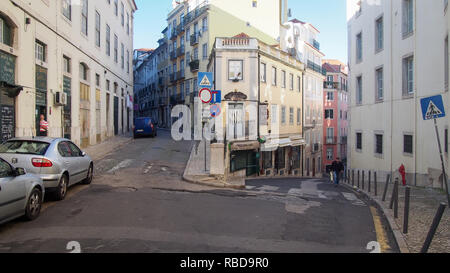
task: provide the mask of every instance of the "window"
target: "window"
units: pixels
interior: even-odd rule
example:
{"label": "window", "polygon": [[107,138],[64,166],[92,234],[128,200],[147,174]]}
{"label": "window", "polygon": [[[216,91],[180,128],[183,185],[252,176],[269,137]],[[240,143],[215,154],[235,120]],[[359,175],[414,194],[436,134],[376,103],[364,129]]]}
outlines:
{"label": "window", "polygon": [[82,63],[80,65],[80,78],[85,81],[88,81],[88,69],[86,65]]}
{"label": "window", "polygon": [[327,101],[334,101],[334,92],[327,92]]}
{"label": "window", "polygon": [[118,0],[114,0],[114,13],[117,17],[118,15]]}
{"label": "window", "polygon": [[124,66],[124,52],[125,52],[124,48],[124,44],[122,42],[121,45],[121,66],[123,70]]}
{"label": "window", "polygon": [[272,105],[272,109],[271,122],[272,124],[276,124],[278,123],[278,119],[277,115],[278,107],[277,105]]}
{"label": "window", "polygon": [[208,57],[208,46],[205,42],[205,44],[203,44],[202,49],[203,56],[203,60],[206,60]]}
{"label": "window", "polygon": [[257,1],[255,0],[252,1],[252,6],[253,8],[257,8]]}
{"label": "window", "polygon": [[187,27],[186,32],[186,42],[190,42],[190,35],[191,31],[190,27]]}
{"label": "window", "polygon": [[117,35],[114,35],[114,60],[117,64],[118,62],[118,39]]}
{"label": "window", "polygon": [[106,90],[109,91],[110,91],[110,81],[108,80],[106,80]]}
{"label": "window", "polygon": [[356,38],[356,61],[361,63],[363,54],[362,45],[362,33],[359,33]]}
{"label": "window", "polygon": [[36,59],[42,62],[46,62],[46,45],[43,43],[37,40],[36,39],[35,46],[35,53]]}
{"label": "window", "polygon": [[190,56],[191,58],[190,53],[191,52],[186,52],[185,57],[186,62],[186,66],[189,66],[189,64],[191,61]]}
{"label": "window", "polygon": [[69,20],[71,20],[71,0],[62,0],[62,14]]}
{"label": "window", "polygon": [[300,92],[301,92],[301,77],[298,76],[297,79],[297,84],[298,82],[297,87],[297,91]]}
{"label": "window", "polygon": [[281,113],[282,124],[286,124],[286,107],[284,106],[282,106]]}
{"label": "window", "polygon": [[205,32],[208,30],[208,17],[204,17],[202,20],[202,31]]}
{"label": "window", "polygon": [[71,59],[69,57],[65,56],[63,56],[63,68],[65,73],[71,73]]}
{"label": "window", "polygon": [[282,71],[282,88],[286,88],[286,71]]}
{"label": "window", "polygon": [[127,67],[127,72],[129,75],[130,71],[130,53],[128,49],[127,52],[127,63],[126,61]]}
{"label": "window", "polygon": [[122,1],[121,4],[121,25],[124,26],[124,5]]}
{"label": "window", "polygon": [[289,117],[290,125],[294,125],[294,108],[291,107],[290,110],[290,115]]}
{"label": "window", "polygon": [[414,29],[413,28],[414,23],[413,4],[413,0],[403,0],[403,14],[402,12],[403,20],[403,37],[405,37],[413,33]]}
{"label": "window", "polygon": [[110,45],[111,47],[110,42],[110,27],[107,23],[106,26],[106,52],[107,56],[110,56]]}
{"label": "window", "polygon": [[243,80],[243,60],[229,60],[228,65],[229,80],[234,80],[232,81],[239,80]]}
{"label": "window", "polygon": [[327,160],[331,161],[332,160],[334,159],[334,149],[332,148],[327,148]]}
{"label": "window", "polygon": [[409,154],[413,154],[413,136],[411,135],[404,135],[404,153]]}
{"label": "window", "polygon": [[98,11],[96,11],[96,15],[95,19],[96,25],[95,24],[96,35],[95,40],[96,38],[96,46],[99,47],[100,47],[100,39],[101,23],[101,19],[100,15]]}
{"label": "window", "polygon": [[130,16],[128,12],[127,13],[127,26],[126,27],[127,31],[127,35],[131,34],[130,33]]}
{"label": "window", "polygon": [[294,88],[294,75],[292,74],[290,74],[290,81],[289,79],[290,83],[290,90],[292,90],[293,92]]}
{"label": "window", "polygon": [[362,104],[362,76],[358,76],[360,77],[357,77],[356,82],[357,80],[356,85],[357,92],[356,95],[356,104]]}
{"label": "window", "polygon": [[266,65],[265,63],[261,63],[261,72],[260,70],[261,76],[261,82],[267,83],[266,82]]}
{"label": "window", "polygon": [[272,68],[272,85],[275,86],[277,85],[277,68],[273,67]]}
{"label": "window", "polygon": [[380,68],[376,70],[376,91],[376,100],[378,101],[382,101],[384,97],[383,72],[383,68]]}
{"label": "window", "polygon": [[375,153],[381,155],[383,154],[383,135],[381,134],[376,134],[375,137]]}
{"label": "window", "polygon": [[197,46],[194,50],[194,60],[198,60],[199,59],[198,54],[198,48]]}
{"label": "window", "polygon": [[301,120],[302,122],[301,118],[302,120],[301,115],[301,109],[299,108],[297,108],[297,125],[301,125]]}
{"label": "window", "polygon": [[384,30],[383,17],[379,17],[381,18],[377,19],[375,24],[376,26],[376,32],[375,30],[376,36],[376,40],[375,38],[376,43],[375,48],[377,53],[378,52],[384,49]]}
{"label": "window", "polygon": [[325,112],[325,119],[328,119],[333,120],[334,118],[334,110],[332,109],[326,109]]}
{"label": "window", "polygon": [[81,14],[81,30],[84,35],[88,36],[88,0],[82,0],[81,5],[82,3]]}
{"label": "window", "polygon": [[96,80],[96,86],[99,87],[100,85],[100,75],[99,74],[95,74]]}
{"label": "window", "polygon": [[403,95],[410,95],[414,93],[414,60],[413,56],[409,56],[411,57],[404,58],[403,61]]}
{"label": "window", "polygon": [[356,133],[356,150],[362,150],[362,133]]}

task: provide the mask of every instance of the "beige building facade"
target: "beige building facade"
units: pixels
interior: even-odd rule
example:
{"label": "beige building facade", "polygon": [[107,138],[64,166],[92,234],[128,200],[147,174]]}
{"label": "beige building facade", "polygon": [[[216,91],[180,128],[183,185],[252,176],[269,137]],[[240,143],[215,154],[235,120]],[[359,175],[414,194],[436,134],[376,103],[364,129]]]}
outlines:
{"label": "beige building facade", "polygon": [[[36,1],[13,0],[0,2],[0,19],[1,31],[0,50],[1,68],[1,104],[9,106],[3,109],[2,122],[3,140],[13,137],[40,135],[39,116],[43,115],[49,124],[48,137],[66,137],[84,147],[98,143],[114,135],[127,132],[132,127],[133,107],[132,99],[133,83],[132,56],[133,52],[133,15],[137,8],[133,0],[94,1],[90,0]],[[3,95],[12,90],[21,90],[12,97]]]}

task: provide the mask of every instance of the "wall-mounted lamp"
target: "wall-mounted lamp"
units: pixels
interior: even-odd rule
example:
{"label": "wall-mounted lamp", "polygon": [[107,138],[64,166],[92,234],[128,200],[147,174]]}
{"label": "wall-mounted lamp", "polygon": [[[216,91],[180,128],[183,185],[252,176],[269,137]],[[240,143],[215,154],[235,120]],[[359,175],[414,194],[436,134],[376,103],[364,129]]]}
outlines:
{"label": "wall-mounted lamp", "polygon": [[27,17],[26,19],[25,17],[25,24],[27,25],[31,24],[31,18]]}

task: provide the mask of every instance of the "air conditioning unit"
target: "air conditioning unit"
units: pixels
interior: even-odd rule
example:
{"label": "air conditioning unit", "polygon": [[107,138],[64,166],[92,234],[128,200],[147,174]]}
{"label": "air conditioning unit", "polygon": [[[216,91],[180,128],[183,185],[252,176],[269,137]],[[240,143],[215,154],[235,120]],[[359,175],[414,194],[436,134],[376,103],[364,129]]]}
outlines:
{"label": "air conditioning unit", "polygon": [[55,105],[59,106],[63,106],[67,105],[67,99],[68,101],[67,95],[66,93],[59,91],[55,93]]}

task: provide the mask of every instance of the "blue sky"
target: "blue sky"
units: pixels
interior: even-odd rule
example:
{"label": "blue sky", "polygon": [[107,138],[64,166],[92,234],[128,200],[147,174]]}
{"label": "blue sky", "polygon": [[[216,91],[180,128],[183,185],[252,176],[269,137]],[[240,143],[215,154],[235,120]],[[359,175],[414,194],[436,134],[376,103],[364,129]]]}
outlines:
{"label": "blue sky", "polygon": [[[289,0],[289,6],[292,11],[292,18],[296,18],[300,20],[310,22],[320,30],[319,41],[321,44],[321,50],[326,54],[325,58],[338,59],[347,64],[347,35],[346,12],[346,0]],[[153,48],[157,47],[157,41],[161,36],[161,32],[166,26],[166,17],[171,8],[172,0],[135,0],[139,10],[135,13],[135,33],[134,44],[135,48]]]}

